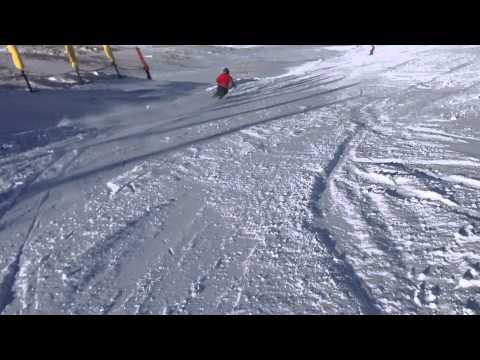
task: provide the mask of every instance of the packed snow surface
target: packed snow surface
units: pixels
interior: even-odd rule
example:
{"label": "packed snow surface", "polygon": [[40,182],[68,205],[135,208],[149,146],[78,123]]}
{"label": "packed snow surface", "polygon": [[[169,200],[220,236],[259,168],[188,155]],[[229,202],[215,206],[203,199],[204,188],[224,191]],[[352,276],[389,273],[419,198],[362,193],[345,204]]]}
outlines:
{"label": "packed snow surface", "polygon": [[[147,82],[128,45],[115,50],[125,78],[117,79],[111,69],[101,69],[95,64],[84,67],[86,85],[79,86],[62,58],[29,57],[27,62],[37,93],[25,92],[21,78],[15,79],[6,53],[0,53],[0,110],[3,118],[0,133],[0,314],[480,314],[480,46],[377,46],[374,56],[369,56],[370,46],[142,46],[155,79]],[[239,85],[222,101],[211,97],[215,77],[227,65]]]}

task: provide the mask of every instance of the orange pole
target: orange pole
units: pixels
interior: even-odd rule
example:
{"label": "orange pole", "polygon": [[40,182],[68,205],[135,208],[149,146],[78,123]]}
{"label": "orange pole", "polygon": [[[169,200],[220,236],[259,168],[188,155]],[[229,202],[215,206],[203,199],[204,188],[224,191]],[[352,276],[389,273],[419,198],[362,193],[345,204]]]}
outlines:
{"label": "orange pole", "polygon": [[145,60],[140,48],[138,47],[136,47],[136,51],[141,62],[147,75],[147,78],[150,80],[152,80],[149,67],[146,61]]}

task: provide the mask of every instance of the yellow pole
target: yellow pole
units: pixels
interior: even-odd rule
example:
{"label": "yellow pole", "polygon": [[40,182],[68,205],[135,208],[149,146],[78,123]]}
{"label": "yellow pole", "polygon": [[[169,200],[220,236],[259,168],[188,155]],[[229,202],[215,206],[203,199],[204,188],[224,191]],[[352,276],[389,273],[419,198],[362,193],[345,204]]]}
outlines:
{"label": "yellow pole", "polygon": [[79,79],[80,83],[83,83],[83,81],[80,74],[80,70],[79,65],[75,51],[73,45],[65,45],[65,52],[67,55],[73,69],[76,72]]}
{"label": "yellow pole", "polygon": [[25,67],[20,54],[16,46],[17,45],[7,45],[7,50],[11,55],[14,66],[20,71],[22,76],[26,82],[28,88],[30,92],[34,92],[31,86],[28,78],[25,72]]}
{"label": "yellow pole", "polygon": [[115,59],[112,51],[110,45],[103,45],[104,51],[107,57],[112,65],[115,63]]}
{"label": "yellow pole", "polygon": [[121,75],[117,66],[113,52],[110,46],[111,45],[103,45],[103,47],[105,54],[107,57],[111,65],[114,67],[118,77],[121,78]]}
{"label": "yellow pole", "polygon": [[7,48],[8,51],[11,55],[13,62],[15,66],[19,71],[25,71],[24,64],[16,46],[17,45],[8,45]]}

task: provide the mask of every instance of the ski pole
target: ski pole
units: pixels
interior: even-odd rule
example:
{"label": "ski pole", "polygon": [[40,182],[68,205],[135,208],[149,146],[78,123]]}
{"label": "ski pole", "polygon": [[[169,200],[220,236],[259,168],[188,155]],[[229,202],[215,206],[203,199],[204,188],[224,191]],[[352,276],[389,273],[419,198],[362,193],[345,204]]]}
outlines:
{"label": "ski pole", "polygon": [[146,72],[148,80],[152,80],[151,73],[150,75],[150,70],[148,65],[144,58],[144,57],[139,47],[136,47],[136,51],[141,62],[143,65],[145,73]]}

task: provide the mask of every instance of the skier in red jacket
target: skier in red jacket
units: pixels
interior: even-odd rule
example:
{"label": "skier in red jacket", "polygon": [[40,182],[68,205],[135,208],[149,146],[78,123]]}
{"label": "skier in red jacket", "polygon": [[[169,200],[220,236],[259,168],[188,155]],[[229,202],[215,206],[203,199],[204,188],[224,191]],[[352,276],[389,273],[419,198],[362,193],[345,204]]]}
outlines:
{"label": "skier in red jacket", "polygon": [[230,72],[228,68],[225,68],[222,73],[218,76],[216,81],[217,83],[217,91],[214,95],[214,97],[218,97],[221,99],[227,95],[229,91],[232,87],[236,87],[236,85],[233,79],[230,75]]}

